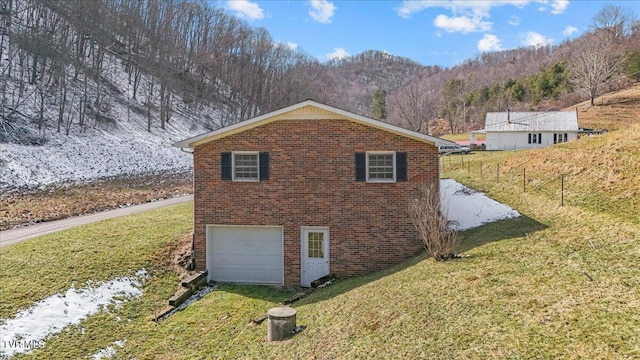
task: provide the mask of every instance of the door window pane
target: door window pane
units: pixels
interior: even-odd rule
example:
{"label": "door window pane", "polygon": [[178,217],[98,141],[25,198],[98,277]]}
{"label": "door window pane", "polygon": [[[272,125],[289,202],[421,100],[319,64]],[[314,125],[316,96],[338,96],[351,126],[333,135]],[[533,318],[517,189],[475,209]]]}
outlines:
{"label": "door window pane", "polygon": [[324,240],[324,232],[308,232],[308,258],[324,258],[324,248],[323,244]]}

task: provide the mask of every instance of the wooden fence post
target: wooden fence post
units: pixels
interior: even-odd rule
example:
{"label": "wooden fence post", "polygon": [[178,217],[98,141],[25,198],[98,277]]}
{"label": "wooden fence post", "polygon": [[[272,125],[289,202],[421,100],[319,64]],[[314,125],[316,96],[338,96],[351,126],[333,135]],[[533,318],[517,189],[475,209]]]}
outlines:
{"label": "wooden fence post", "polygon": [[563,208],[564,204],[564,175],[561,175],[561,205]]}

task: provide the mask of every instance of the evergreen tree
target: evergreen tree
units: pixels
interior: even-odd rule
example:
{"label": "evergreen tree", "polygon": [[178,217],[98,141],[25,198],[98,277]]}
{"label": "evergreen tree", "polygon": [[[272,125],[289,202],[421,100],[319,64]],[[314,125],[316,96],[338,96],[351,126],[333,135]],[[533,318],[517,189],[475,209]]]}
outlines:
{"label": "evergreen tree", "polygon": [[626,69],[627,75],[640,81],[640,50],[633,50],[627,54],[626,61]]}
{"label": "evergreen tree", "polygon": [[385,120],[387,115],[386,105],[386,101],[387,91],[379,89],[373,95],[371,109],[372,117],[378,120]]}

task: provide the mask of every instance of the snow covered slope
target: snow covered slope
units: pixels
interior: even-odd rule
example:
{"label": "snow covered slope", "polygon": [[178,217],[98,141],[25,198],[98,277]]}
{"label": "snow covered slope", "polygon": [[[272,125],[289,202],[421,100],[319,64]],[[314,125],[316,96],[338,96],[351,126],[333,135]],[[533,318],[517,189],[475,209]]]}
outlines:
{"label": "snow covered slope", "polygon": [[4,143],[0,144],[0,191],[19,189],[30,189],[58,183],[73,182],[87,182],[101,178],[130,175],[152,174],[164,172],[189,172],[192,168],[192,159],[190,155],[170,146],[174,142],[194,135],[178,125],[169,124],[166,131],[147,132],[132,124],[118,121],[116,130],[104,130],[90,129],[84,133],[67,136],[55,133],[49,134],[47,143],[41,146]]}
{"label": "snow covered slope", "polygon": [[[65,135],[65,123],[59,133],[57,127],[59,107],[56,86],[49,86],[43,113],[44,126],[38,130],[40,100],[38,84],[31,85],[17,77],[3,78],[2,110],[0,120],[0,191],[5,192],[29,190],[55,184],[85,182],[103,178],[164,173],[182,173],[192,171],[192,156],[172,146],[174,142],[200,134],[218,126],[219,112],[213,108],[189,109],[178,96],[172,96],[172,115],[164,130],[160,128],[157,105],[152,108],[152,122],[150,133],[145,108],[149,100],[156,105],[158,101],[156,84],[156,95],[147,97],[150,77],[142,74],[138,94],[134,100],[130,79],[118,57],[107,54],[105,61],[105,75],[102,80],[101,121],[96,121],[95,114],[88,112],[83,126],[78,125],[78,112],[83,91],[82,75],[78,80],[68,76],[69,88],[64,119],[71,119],[69,135]],[[93,104],[96,85],[89,79],[89,104]],[[8,60],[4,57],[0,61],[4,67]],[[38,139],[33,141],[23,139]]]}

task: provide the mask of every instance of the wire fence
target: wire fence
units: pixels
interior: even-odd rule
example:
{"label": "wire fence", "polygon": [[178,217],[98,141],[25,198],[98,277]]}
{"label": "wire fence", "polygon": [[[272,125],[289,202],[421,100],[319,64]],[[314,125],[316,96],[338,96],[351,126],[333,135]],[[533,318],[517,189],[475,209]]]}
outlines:
{"label": "wire fence", "polygon": [[498,185],[514,187],[518,192],[518,188],[523,193],[543,194],[552,199],[557,199],[560,206],[564,206],[566,202],[567,191],[566,184],[569,176],[565,174],[543,173],[533,171],[526,163],[508,165],[494,162],[484,164],[482,160],[474,160],[472,156],[460,154],[461,155],[453,155],[441,156],[440,161],[440,169],[447,171],[457,171],[471,179],[478,180],[482,183],[487,183],[492,182]]}

